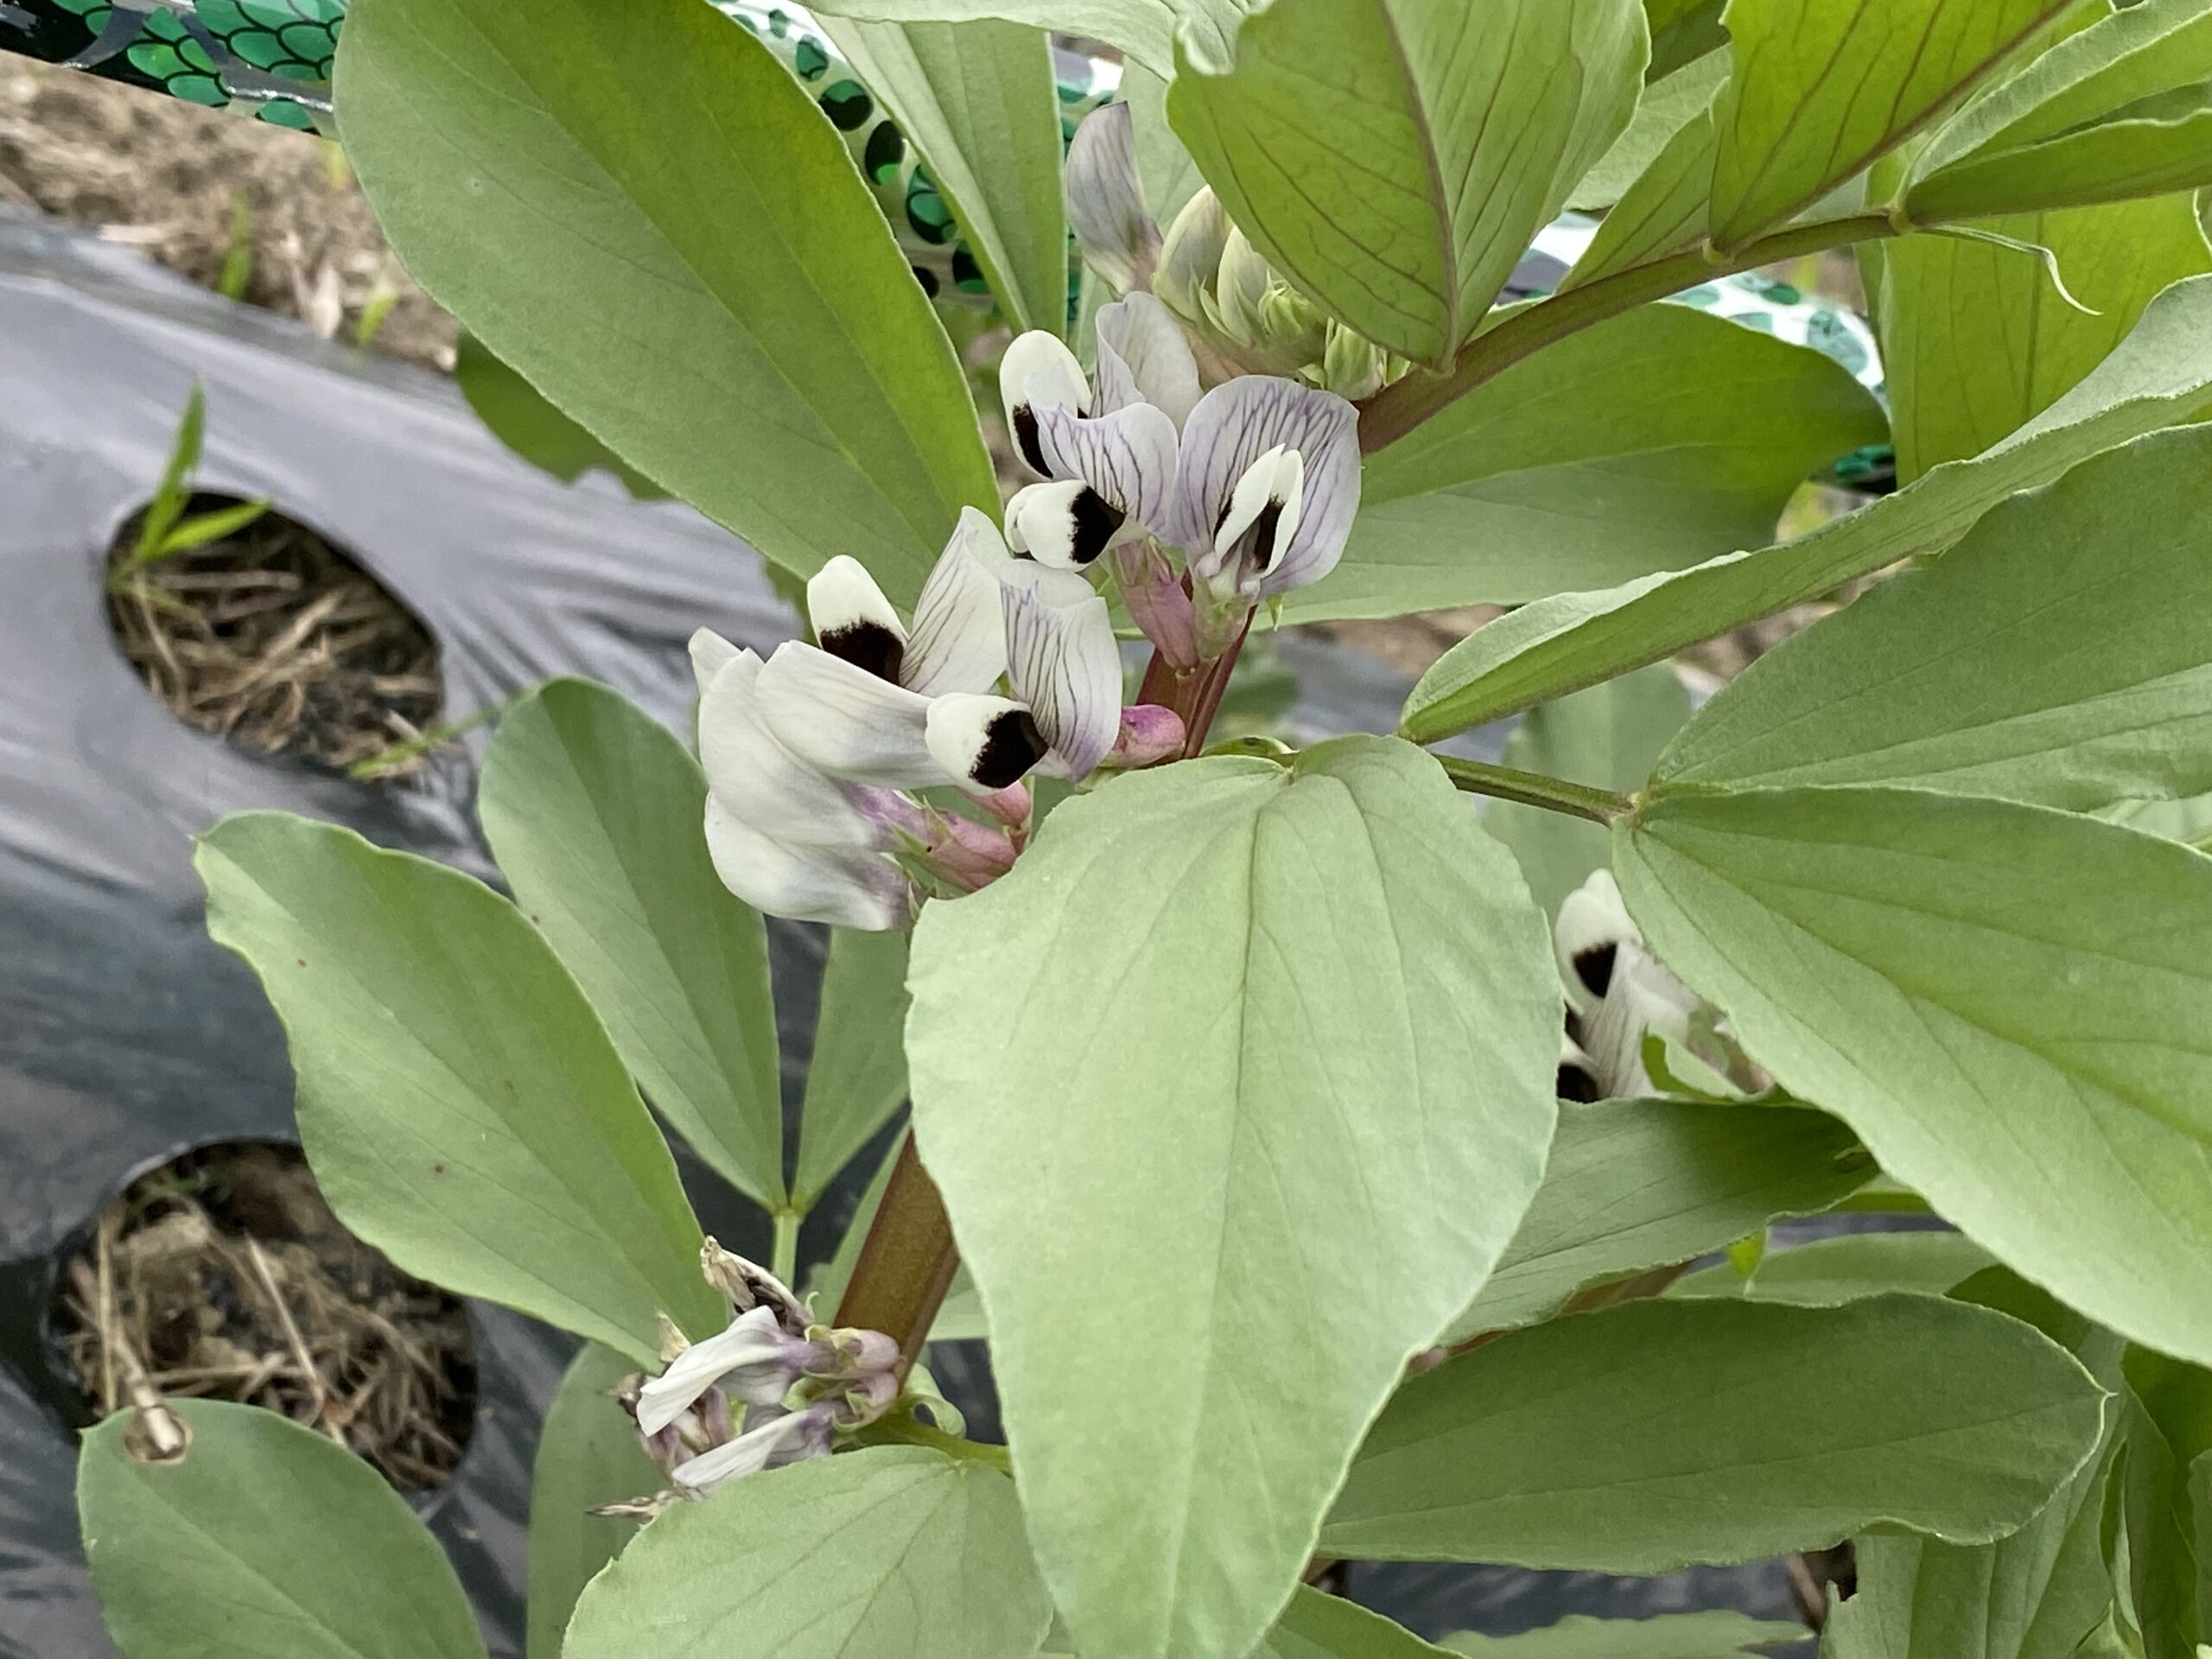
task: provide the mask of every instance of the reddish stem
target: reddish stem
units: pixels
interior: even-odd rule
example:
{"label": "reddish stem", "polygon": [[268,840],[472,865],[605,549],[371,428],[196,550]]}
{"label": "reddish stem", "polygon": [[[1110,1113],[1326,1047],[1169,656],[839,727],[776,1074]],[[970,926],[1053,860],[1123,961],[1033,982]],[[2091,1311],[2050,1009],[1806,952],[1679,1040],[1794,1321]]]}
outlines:
{"label": "reddish stem", "polygon": [[918,1158],[911,1132],[903,1142],[886,1190],[835,1318],[837,1326],[879,1331],[898,1341],[902,1357],[900,1377],[919,1353],[950,1287],[957,1266],[957,1252],[941,1195]]}

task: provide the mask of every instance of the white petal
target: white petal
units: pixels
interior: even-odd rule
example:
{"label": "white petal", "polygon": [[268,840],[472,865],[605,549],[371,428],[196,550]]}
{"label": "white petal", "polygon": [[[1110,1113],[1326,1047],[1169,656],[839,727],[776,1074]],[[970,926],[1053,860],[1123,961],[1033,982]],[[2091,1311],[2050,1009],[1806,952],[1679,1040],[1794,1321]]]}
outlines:
{"label": "white petal", "polygon": [[1014,549],[1065,574],[1084,569],[1121,540],[1124,540],[1129,521],[1082,480],[1070,480],[1028,486],[1017,492],[1007,508],[1007,535]]}
{"label": "white petal", "polygon": [[698,724],[701,759],[715,798],[734,816],[771,832],[790,845],[879,850],[891,844],[887,831],[855,801],[853,792],[791,753],[770,731],[760,711],[758,685],[765,667],[750,651],[738,652],[719,670],[701,699]]}
{"label": "white petal", "polygon": [[1039,472],[1047,471],[1037,446],[1036,421],[1042,410],[1058,409],[1082,411],[1090,406],[1090,388],[1078,361],[1065,343],[1055,335],[1038,329],[1020,335],[1009,345],[1001,360],[999,378],[1007,426],[1024,459]]}
{"label": "white petal", "polygon": [[900,678],[907,689],[927,696],[950,691],[983,691],[995,683],[1006,667],[1005,640],[995,571],[1012,561],[995,526],[980,511],[969,506],[919,594]]}
{"label": "white petal", "polygon": [[1199,371],[1180,324],[1165,305],[1149,295],[1139,293],[1101,308],[1096,318],[1096,414],[1109,414],[1140,401],[1151,403],[1167,414],[1179,430],[1200,397]]}
{"label": "white petal", "polygon": [[718,876],[734,894],[766,913],[868,931],[888,931],[906,925],[911,910],[906,878],[881,855],[830,849],[795,847],[770,838],[733,816],[719,799],[709,797],[704,817],[708,847]]}
{"label": "white petal", "polygon": [[932,753],[946,772],[967,786],[987,792],[1007,787],[1026,775],[1047,753],[1049,746],[1030,710],[1021,703],[994,696],[954,693],[940,698],[931,706],[927,736]]}
{"label": "white petal", "polygon": [[794,1441],[804,1440],[814,1425],[806,1413],[793,1413],[768,1421],[716,1448],[675,1467],[671,1477],[679,1487],[702,1497],[731,1480],[764,1470]]}
{"label": "white petal", "polygon": [[763,1306],[739,1317],[722,1332],[690,1347],[671,1362],[660,1376],[645,1382],[636,1407],[639,1430],[648,1435],[658,1433],[694,1405],[710,1386],[734,1368],[759,1360],[777,1358],[787,1343],[773,1309]]}
{"label": "white petal", "polygon": [[833,654],[887,680],[901,680],[907,634],[893,607],[860,562],[842,554],[832,558],[807,582],[808,617],[820,646]]}
{"label": "white petal", "polygon": [[1121,728],[1122,677],[1119,651],[1105,600],[1087,588],[1078,597],[1057,583],[1009,584],[1004,588],[1010,682],[1016,696],[1027,705],[1066,775],[1077,780],[1088,775],[1113,747]]}
{"label": "white petal", "polygon": [[1161,234],[1144,201],[1135,157],[1131,110],[1125,102],[1099,107],[1079,126],[1069,148],[1065,175],[1069,222],[1090,264],[1119,295],[1147,289],[1160,253]]}
{"label": "white petal", "polygon": [[1062,411],[1046,411],[1039,416],[1040,448],[1054,479],[1082,479],[1128,521],[1116,539],[1131,541],[1143,530],[1160,535],[1171,529],[1179,442],[1174,421],[1163,410],[1141,402],[1094,419]]}
{"label": "white petal", "polygon": [[1641,934],[1627,911],[1611,870],[1599,868],[1563,900],[1554,926],[1554,942],[1559,964],[1571,998],[1580,1006],[1588,1000],[1604,997],[1611,988],[1621,944],[1641,942]]}
{"label": "white petal", "polygon": [[699,695],[703,697],[709,686],[720,669],[741,653],[740,648],[709,629],[699,628],[689,640],[689,652],[695,673],[695,680]]}
{"label": "white petal", "polygon": [[1217,283],[1230,228],[1230,221],[1210,188],[1201,187],[1179,212],[1166,234],[1154,285],[1154,292],[1180,315],[1196,321],[1204,316],[1206,301]]}
{"label": "white petal", "polygon": [[761,717],[774,738],[799,758],[835,779],[895,789],[939,785],[949,781],[929,757],[923,730],[931,700],[812,646],[793,642],[782,645],[760,671],[756,690]]}
{"label": "white petal", "polygon": [[1177,535],[1200,575],[1212,575],[1214,536],[1237,486],[1254,462],[1276,446],[1299,453],[1302,468],[1301,507],[1294,533],[1282,540],[1258,591],[1270,596],[1320,579],[1338,563],[1357,509],[1360,481],[1357,410],[1342,397],[1272,377],[1247,376],[1217,387],[1203,397],[1186,423],[1177,480]]}

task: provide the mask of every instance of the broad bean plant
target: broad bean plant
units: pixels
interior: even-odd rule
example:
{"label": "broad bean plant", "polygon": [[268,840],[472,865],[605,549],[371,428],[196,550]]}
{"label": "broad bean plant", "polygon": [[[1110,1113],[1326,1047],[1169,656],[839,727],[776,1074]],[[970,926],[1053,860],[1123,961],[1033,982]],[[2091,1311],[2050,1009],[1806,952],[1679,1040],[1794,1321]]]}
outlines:
{"label": "broad bean plant", "polygon": [[[531,1549],[531,1656],[1417,1659],[1426,1640],[1317,1586],[1333,1561],[1478,1561],[1642,1575],[1857,1543],[1856,1593],[1807,1610],[1834,1659],[2197,1658],[2212,1631],[2212,263],[2194,192],[2212,181],[2212,4],[2175,0],[835,0],[821,25],[920,151],[998,298],[1008,341],[981,397],[817,96],[759,37],[692,1],[356,0],[335,76],[344,148],[410,270],[493,353],[629,467],[734,531],[804,588],[808,635],[762,655],[699,632],[696,747],[603,687],[556,682],[505,716],[481,772],[481,824],[511,893],[306,820],[257,813],[213,826],[197,849],[213,934],[255,970],[288,1029],[305,1149],[338,1214],[409,1270],[585,1338],[539,1451]],[[96,1586],[125,1655],[481,1656],[467,1599],[408,1506],[339,1448],[261,1412],[181,1401],[181,1456],[105,1426],[87,1443],[80,1496]],[[1500,606],[1419,679],[1395,732],[1294,747],[1213,730],[1239,652],[1277,625]],[[1885,403],[1827,355],[1669,296],[1853,249],[1884,359]],[[820,1027],[795,1146],[786,1145],[763,916],[830,925]],[[1719,1654],[1804,1630],[1727,1614],[1454,1639],[1461,1653]],[[802,1260],[799,1221],[911,1099],[911,1122],[831,1262]],[[701,1236],[661,1126],[766,1212],[759,1263]],[[1819,616],[1691,710],[1670,656],[1777,613]],[[1121,93],[1063,143],[1046,28],[1119,49]],[[987,1341],[1006,1443],[972,1439],[925,1363],[930,1338]],[[1570,207],[1603,218],[1554,292],[1498,302],[1534,235]],[[1810,474],[1888,440],[1898,487],[1825,522],[1802,511]],[[1771,1223],[1840,1210],[1915,1216],[1921,1229],[1767,1248]],[[1431,747],[1517,715],[1503,764]]]}

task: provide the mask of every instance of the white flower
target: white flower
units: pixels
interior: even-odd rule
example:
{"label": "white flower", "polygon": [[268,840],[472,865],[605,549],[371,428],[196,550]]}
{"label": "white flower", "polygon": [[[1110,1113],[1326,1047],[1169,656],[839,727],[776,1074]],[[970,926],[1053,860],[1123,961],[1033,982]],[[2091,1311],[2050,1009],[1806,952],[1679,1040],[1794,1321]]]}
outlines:
{"label": "white flower", "polygon": [[836,1427],[834,1407],[823,1401],[797,1412],[772,1415],[760,1412],[761,1421],[727,1443],[677,1465],[671,1475],[680,1491],[702,1497],[730,1481],[752,1473],[829,1453]]}
{"label": "white flower", "polygon": [[1065,175],[1065,195],[1069,222],[1090,265],[1121,296],[1150,288],[1163,243],[1160,228],[1144,200],[1135,151],[1132,112],[1127,103],[1114,103],[1095,111],[1078,128],[1069,147]]}
{"label": "white flower", "polygon": [[1008,429],[1027,463],[1046,480],[1019,490],[1007,509],[1007,543],[1015,550],[1065,570],[1085,569],[1106,552],[1169,528],[1180,421],[1198,399],[1198,372],[1178,324],[1150,296],[1139,295],[1102,308],[1096,321],[1100,372],[1095,392],[1066,345],[1041,330],[1020,336],[1007,349],[999,376]]}
{"label": "white flower", "polygon": [[1554,929],[1555,947],[1571,1008],[1560,1067],[1560,1091],[1567,1098],[1625,1098],[1650,1092],[1653,1085],[1643,1063],[1643,1040],[1648,1030],[1674,1043],[1687,1043],[1701,1001],[1649,952],[1609,870],[1600,868],[1563,901]]}
{"label": "white flower", "polygon": [[727,1383],[727,1392],[751,1405],[778,1405],[817,1356],[816,1344],[785,1332],[774,1309],[764,1305],[738,1317],[722,1333],[687,1348],[668,1364],[662,1375],[644,1383],[635,1413],[639,1431],[655,1435],[690,1410],[711,1388]]}
{"label": "white flower", "polygon": [[1177,531],[1194,577],[1220,594],[1262,600],[1321,580],[1339,561],[1358,508],[1360,478],[1357,410],[1334,394],[1271,377],[1249,376],[1220,385],[1200,398],[1185,429],[1177,480]]}

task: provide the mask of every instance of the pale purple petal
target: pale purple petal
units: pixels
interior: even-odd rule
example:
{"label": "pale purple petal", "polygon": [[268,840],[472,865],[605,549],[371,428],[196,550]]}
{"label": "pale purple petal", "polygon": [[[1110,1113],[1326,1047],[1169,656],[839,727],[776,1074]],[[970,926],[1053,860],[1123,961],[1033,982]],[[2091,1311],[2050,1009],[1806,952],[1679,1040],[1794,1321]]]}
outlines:
{"label": "pale purple petal", "polygon": [[924,737],[929,699],[810,645],[791,641],[780,646],[759,672],[756,698],[762,720],[775,739],[795,755],[835,779],[895,789],[939,785],[950,781],[930,757]]}
{"label": "pale purple petal", "polygon": [[696,1496],[703,1496],[731,1480],[812,1456],[827,1455],[834,1427],[827,1407],[819,1405],[763,1421],[729,1442],[676,1467],[671,1477],[679,1488]]}
{"label": "pale purple petal", "polygon": [[888,859],[878,854],[794,846],[772,839],[734,816],[719,800],[710,797],[705,810],[705,834],[717,875],[735,895],[766,913],[868,931],[887,931],[905,926],[912,916],[908,883]]}
{"label": "pale purple petal", "polygon": [[1139,530],[1161,535],[1171,524],[1179,439],[1174,422],[1164,410],[1141,402],[1098,418],[1084,418],[1065,410],[1039,411],[1039,428],[1042,450],[1054,479],[1084,480],[1130,521],[1129,538]]}
{"label": "pale purple petal", "polygon": [[1121,727],[1122,675],[1118,649],[1106,602],[1079,577],[1041,568],[1004,585],[1010,683],[1015,696],[1027,705],[1065,775],[1078,780],[1089,774],[1113,747]]}
{"label": "pale purple petal", "polygon": [[758,684],[765,666],[753,652],[742,650],[724,659],[701,697],[698,718],[699,751],[710,790],[728,811],[793,845],[865,850],[887,849],[891,841],[885,826],[864,809],[855,791],[833,780],[795,755],[774,737],[760,713]]}
{"label": "pale purple petal", "polygon": [[1201,394],[1198,369],[1183,328],[1167,308],[1149,295],[1139,293],[1101,308],[1096,318],[1096,413],[1108,414],[1139,402],[1148,402],[1165,410],[1180,430]]}
{"label": "pale purple petal", "polygon": [[691,1408],[707,1391],[729,1372],[766,1362],[772,1364],[786,1359],[791,1348],[804,1350],[808,1345],[782,1332],[774,1310],[763,1306],[739,1317],[722,1332],[689,1347],[669,1363],[661,1376],[648,1380],[640,1390],[636,1413],[639,1429],[648,1436],[659,1433]]}
{"label": "pale purple petal", "polygon": [[1189,556],[1194,573],[1211,575],[1213,533],[1246,469],[1277,444],[1298,452],[1303,461],[1303,498],[1297,531],[1277,553],[1258,590],[1269,596],[1320,580],[1338,561],[1357,509],[1360,480],[1357,409],[1343,397],[1276,378],[1249,375],[1206,392],[1185,424],[1178,475],[1176,522],[1173,533]]}
{"label": "pale purple petal", "polygon": [[979,510],[968,506],[919,595],[904,656],[901,679],[906,689],[926,696],[950,691],[981,692],[995,684],[1005,666],[1004,632],[995,572],[1010,559],[997,527]]}
{"label": "pale purple petal", "polygon": [[1090,266],[1120,295],[1148,289],[1160,256],[1161,232],[1144,201],[1135,156],[1130,107],[1117,102],[1096,110],[1078,128],[1070,146],[1065,175],[1069,222]]}

